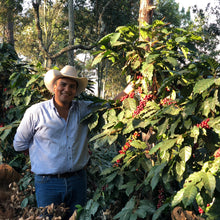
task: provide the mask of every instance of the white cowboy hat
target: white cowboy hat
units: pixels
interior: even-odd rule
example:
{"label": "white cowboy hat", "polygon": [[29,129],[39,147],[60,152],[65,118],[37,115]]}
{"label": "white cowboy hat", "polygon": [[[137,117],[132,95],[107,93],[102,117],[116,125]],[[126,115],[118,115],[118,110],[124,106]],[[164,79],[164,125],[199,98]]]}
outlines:
{"label": "white cowboy hat", "polygon": [[53,93],[54,93],[53,87],[56,80],[63,77],[67,77],[75,80],[78,84],[76,95],[78,95],[83,91],[84,91],[88,84],[88,82],[87,78],[83,77],[79,77],[78,78],[76,69],[72,66],[68,65],[67,64],[64,68],[59,71],[59,70],[52,69],[47,72],[44,77],[44,81],[45,85],[50,92]]}

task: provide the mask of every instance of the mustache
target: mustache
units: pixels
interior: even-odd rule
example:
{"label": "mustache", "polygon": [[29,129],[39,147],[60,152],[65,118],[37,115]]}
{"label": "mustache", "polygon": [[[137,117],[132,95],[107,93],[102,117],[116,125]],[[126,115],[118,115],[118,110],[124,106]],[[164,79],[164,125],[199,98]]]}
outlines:
{"label": "mustache", "polygon": [[71,95],[73,93],[67,92],[62,92],[61,95]]}

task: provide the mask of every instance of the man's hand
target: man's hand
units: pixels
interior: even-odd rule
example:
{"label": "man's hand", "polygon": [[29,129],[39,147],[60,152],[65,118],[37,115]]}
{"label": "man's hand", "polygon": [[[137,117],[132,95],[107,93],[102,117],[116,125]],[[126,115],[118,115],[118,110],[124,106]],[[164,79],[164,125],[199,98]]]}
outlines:
{"label": "man's hand", "polygon": [[114,101],[119,100],[124,96],[127,95],[133,91],[134,91],[134,85],[135,85],[133,81],[131,81],[125,88],[125,89],[116,96],[115,96],[113,100],[116,100]]}

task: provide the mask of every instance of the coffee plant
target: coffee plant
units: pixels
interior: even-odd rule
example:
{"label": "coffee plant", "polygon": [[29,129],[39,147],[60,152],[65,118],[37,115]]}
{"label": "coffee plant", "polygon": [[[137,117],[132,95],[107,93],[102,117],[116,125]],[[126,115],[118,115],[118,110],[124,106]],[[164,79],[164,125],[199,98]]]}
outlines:
{"label": "coffee plant", "polygon": [[[133,219],[170,219],[177,207],[181,208],[184,212],[195,216],[199,219],[220,219],[218,208],[220,204],[220,184],[219,175],[220,171],[219,128],[220,115],[219,90],[220,81],[219,77],[219,64],[216,60],[198,51],[204,38],[194,31],[173,27],[161,21],[156,21],[151,25],[146,24],[141,28],[134,26],[117,27],[116,32],[103,37],[99,43],[100,48],[93,62],[94,66],[104,59],[108,59],[115,65],[119,64],[123,66],[121,74],[126,74],[128,83],[134,84],[134,90],[116,102],[110,101],[106,102],[97,98],[87,96],[83,97],[95,101],[94,111],[83,120],[89,122],[90,136],[89,146],[91,158],[88,168],[88,201],[85,207],[78,206],[79,219],[118,219],[122,220]],[[28,192],[28,187],[33,184],[28,155],[14,151],[12,145],[15,130],[19,123],[26,108],[35,103],[49,98],[50,96],[43,85],[43,74],[46,70],[42,69],[41,65],[34,67],[21,61],[9,45],[2,44],[0,48],[0,75],[2,83],[0,97],[1,101],[0,134],[0,162],[9,164],[24,175],[19,185],[21,191]],[[27,209],[28,205],[35,206],[35,201],[32,193],[22,194],[21,208]]]}
{"label": "coffee plant", "polygon": [[220,219],[218,208],[220,204],[220,180],[219,135],[220,131],[219,122],[220,99],[219,88],[220,83],[219,74],[219,63],[199,51],[199,46],[204,39],[195,32],[179,28],[174,28],[161,21],[156,21],[151,25],[147,24],[141,28],[134,26],[118,27],[115,33],[111,33],[100,40],[100,50],[94,60],[93,66],[105,59],[111,60],[113,64],[123,64],[122,74],[127,74],[127,83],[134,83],[134,91],[124,97],[116,103],[110,102],[111,107],[107,108],[103,105],[85,118],[90,124],[91,135],[90,140],[90,148],[92,153],[89,171],[99,179],[89,184],[94,186],[87,205],[81,212],[80,219],[94,218],[98,219],[101,215],[110,216],[114,219],[126,220],[131,219],[170,219],[172,211],[177,207],[182,207],[187,213],[191,213],[201,219]]}
{"label": "coffee plant", "polygon": [[[21,190],[25,191],[28,187],[33,186],[33,175],[30,171],[30,164],[28,154],[16,152],[13,148],[13,140],[15,132],[26,109],[31,105],[47,98],[49,94],[43,86],[43,70],[40,64],[38,66],[34,67],[20,60],[13,48],[8,44],[2,43],[4,44],[0,44],[0,78],[1,82],[0,91],[1,89],[0,98],[0,164],[5,163],[13,167],[17,171],[23,175],[19,186]],[[27,206],[27,204],[36,205],[35,200],[32,194],[27,193],[25,198],[21,200],[21,204],[17,204],[23,208]]]}

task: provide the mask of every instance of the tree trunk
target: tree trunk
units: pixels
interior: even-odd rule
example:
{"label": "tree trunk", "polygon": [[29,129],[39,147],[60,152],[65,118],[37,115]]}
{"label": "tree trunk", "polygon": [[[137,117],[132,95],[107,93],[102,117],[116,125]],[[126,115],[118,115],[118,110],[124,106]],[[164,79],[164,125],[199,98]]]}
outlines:
{"label": "tree trunk", "polygon": [[[69,27],[69,46],[74,45],[74,15],[73,4],[73,0],[68,0],[68,11]],[[68,61],[69,65],[75,66],[74,65],[74,50],[70,50],[69,52],[68,50]]]}
{"label": "tree trunk", "polygon": [[9,11],[7,15],[7,20],[5,32],[5,36],[6,42],[10,44],[14,47],[14,32],[13,28],[14,28],[13,16],[13,12],[11,11]]}
{"label": "tree trunk", "polygon": [[[154,6],[153,5],[153,0],[140,0],[139,17],[139,29],[141,29],[141,28],[146,26],[146,23],[150,25],[151,23],[152,25],[153,9],[156,7]],[[150,40],[149,38],[145,39],[142,38],[141,34],[139,34],[139,41],[147,41],[145,40],[149,41]],[[149,50],[149,47],[147,47],[146,50]]]}
{"label": "tree trunk", "polygon": [[144,22],[149,23],[147,24],[152,24],[153,9],[156,8],[153,5],[153,0],[140,0],[139,17],[139,27],[142,27]]}

